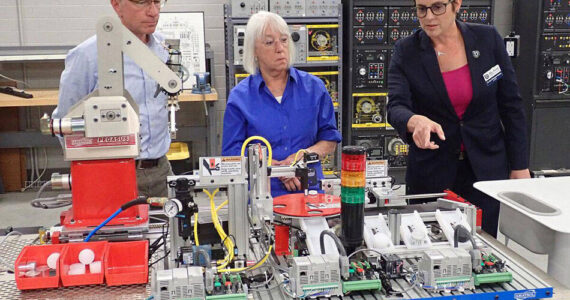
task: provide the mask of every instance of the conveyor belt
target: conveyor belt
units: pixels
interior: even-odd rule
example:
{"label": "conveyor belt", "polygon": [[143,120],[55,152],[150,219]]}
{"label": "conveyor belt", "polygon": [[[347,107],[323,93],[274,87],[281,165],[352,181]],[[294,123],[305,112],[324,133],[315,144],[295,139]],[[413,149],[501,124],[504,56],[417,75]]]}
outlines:
{"label": "conveyor belt", "polygon": [[[537,277],[530,273],[517,262],[511,259],[479,235],[478,237],[499,256],[506,259],[508,268],[513,274],[513,281],[509,283],[484,285],[474,291],[442,293],[431,293],[417,287],[407,293],[402,297],[387,297],[381,293],[359,292],[347,295],[342,299],[367,300],[412,299],[454,299],[458,300],[465,299],[518,299],[552,298],[552,288]],[[13,273],[5,275],[0,275],[0,299],[4,300],[19,299],[50,299],[54,300],[89,299],[100,300],[123,299],[147,299],[150,295],[150,285],[137,285],[109,287],[105,285],[70,287],[46,290],[28,291],[19,291],[16,287]],[[3,259],[11,263],[15,260],[23,247],[33,242],[36,236],[30,235],[20,236],[10,236],[0,248]],[[251,291],[255,299],[270,300],[283,300],[291,298],[284,295],[277,284],[273,281],[267,288]],[[404,279],[392,280],[393,289],[398,290],[405,290],[409,285]],[[261,257],[263,253],[256,248],[255,256]],[[330,299],[340,299],[338,296]]]}

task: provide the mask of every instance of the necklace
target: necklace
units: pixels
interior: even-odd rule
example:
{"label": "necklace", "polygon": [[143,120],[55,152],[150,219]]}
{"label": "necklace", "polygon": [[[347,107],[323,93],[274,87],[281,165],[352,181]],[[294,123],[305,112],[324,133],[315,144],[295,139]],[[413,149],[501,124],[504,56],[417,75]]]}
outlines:
{"label": "necklace", "polygon": [[445,52],[437,51],[437,56],[445,55],[446,53]]}

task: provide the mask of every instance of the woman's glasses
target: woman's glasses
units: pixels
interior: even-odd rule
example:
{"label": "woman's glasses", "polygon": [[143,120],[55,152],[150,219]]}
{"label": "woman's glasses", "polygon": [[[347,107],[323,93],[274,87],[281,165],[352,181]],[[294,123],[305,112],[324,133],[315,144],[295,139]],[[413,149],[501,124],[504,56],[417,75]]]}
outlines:
{"label": "woman's glasses", "polygon": [[437,2],[433,4],[430,6],[426,6],[420,5],[416,6],[417,14],[418,18],[422,18],[426,17],[428,9],[431,10],[432,14],[435,15],[441,15],[445,13],[447,5],[448,5],[456,0],[450,0],[446,3],[442,2]]}

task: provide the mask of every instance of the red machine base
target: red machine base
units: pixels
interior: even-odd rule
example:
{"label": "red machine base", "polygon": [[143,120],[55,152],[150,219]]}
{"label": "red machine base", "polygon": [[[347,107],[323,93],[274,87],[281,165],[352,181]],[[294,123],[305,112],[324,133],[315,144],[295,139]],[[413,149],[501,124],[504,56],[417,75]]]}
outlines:
{"label": "red machine base", "polygon": [[[114,159],[112,160],[84,161],[73,161],[71,165],[72,189],[72,199],[73,205],[71,209],[61,214],[61,224],[69,228],[90,227],[99,225],[116,211],[124,204],[138,197],[136,178],[136,172],[134,159]],[[107,226],[119,225],[130,226],[145,224],[148,220],[148,205],[138,205],[122,212],[107,224]]]}

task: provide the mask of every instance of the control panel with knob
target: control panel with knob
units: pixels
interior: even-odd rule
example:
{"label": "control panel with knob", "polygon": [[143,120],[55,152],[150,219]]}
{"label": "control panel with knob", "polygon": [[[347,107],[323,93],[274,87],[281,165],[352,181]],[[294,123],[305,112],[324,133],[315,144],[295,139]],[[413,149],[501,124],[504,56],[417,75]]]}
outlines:
{"label": "control panel with knob", "polygon": [[353,77],[355,90],[363,90],[370,89],[370,90],[386,88],[386,74],[388,63],[389,49],[354,49],[354,73]]}
{"label": "control panel with knob", "polygon": [[289,25],[289,30],[291,34],[291,39],[295,46],[296,54],[294,61],[294,63],[307,63],[308,39],[307,29],[306,25]]}
{"label": "control panel with knob", "polygon": [[537,91],[541,94],[566,95],[570,94],[569,88],[570,82],[570,55],[566,52],[543,52],[539,66],[540,66],[542,70],[537,82]]}
{"label": "control panel with knob", "polygon": [[231,0],[231,16],[235,18],[247,18],[252,15],[260,11],[268,11],[269,7],[269,0]]}

